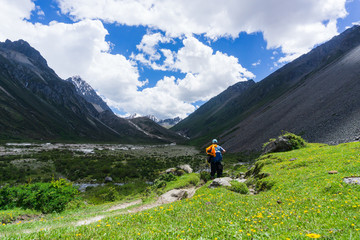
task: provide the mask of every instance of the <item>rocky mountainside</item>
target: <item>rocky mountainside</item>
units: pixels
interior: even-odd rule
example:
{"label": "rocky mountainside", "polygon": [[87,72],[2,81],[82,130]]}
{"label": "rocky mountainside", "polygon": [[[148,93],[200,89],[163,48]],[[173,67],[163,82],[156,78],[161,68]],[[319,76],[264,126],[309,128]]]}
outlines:
{"label": "rocky mountainside", "polygon": [[[200,138],[209,134],[214,135],[221,133],[221,130],[226,129],[227,120],[232,119],[234,111],[238,111],[242,109],[240,105],[236,105],[236,99],[243,95],[245,92],[255,85],[255,82],[252,80],[248,80],[250,81],[239,82],[229,87],[224,91],[204,104],[198,109],[176,125],[172,129],[180,133],[193,139]],[[218,114],[225,109],[228,111],[225,115]]]}
{"label": "rocky mountainside", "polygon": [[87,101],[93,105],[96,110],[100,113],[107,110],[111,112],[111,110],[108,106],[103,100],[95,91],[90,85],[79,76],[75,76],[67,79],[66,80],[70,82],[74,85],[76,90],[78,94],[82,95]]}
{"label": "rocky mountainside", "polygon": [[178,123],[182,120],[180,117],[177,117],[173,118],[165,119],[157,121],[158,124],[166,128],[170,128],[177,124]]}
{"label": "rocky mountainside", "polygon": [[161,126],[168,129],[172,127],[181,121],[182,119],[179,117],[172,118],[160,120],[156,117],[153,115],[149,115],[143,116],[139,114],[135,113],[136,114],[133,114],[128,117],[125,118],[130,120],[138,118],[142,118],[144,117],[149,119],[155,122]]}
{"label": "rocky mountainside", "polygon": [[139,117],[130,120],[133,124],[141,129],[146,134],[153,137],[156,137],[163,140],[170,141],[174,141],[179,142],[184,141],[184,138],[178,134],[172,131],[169,132],[169,130],[158,124],[154,124],[154,121],[150,119],[147,117]]}
{"label": "rocky mountainside", "polygon": [[[199,118],[203,125],[197,123],[194,129],[194,122],[186,118],[172,129],[179,131],[186,132],[192,140],[200,145],[215,137],[219,138],[222,145],[232,152],[237,151],[258,149],[270,138],[280,135],[281,131],[289,131],[301,135],[309,141],[329,143],[335,143],[351,141],[357,138],[360,134],[360,54],[359,50],[360,44],[360,26],[355,26],[337,36],[283,67],[230,100],[215,112],[211,109],[202,113],[203,118]],[[199,116],[200,107],[193,115]],[[221,94],[214,98],[220,101]]]}
{"label": "rocky mountainside", "polygon": [[130,143],[172,142],[148,135],[128,121],[115,116],[107,106],[102,107],[103,112],[94,107],[94,103],[90,103],[79,93],[71,82],[63,80],[48,66],[46,61],[40,53],[23,40],[12,42],[8,40],[0,45],[0,141],[14,140],[75,141],[100,141]]}

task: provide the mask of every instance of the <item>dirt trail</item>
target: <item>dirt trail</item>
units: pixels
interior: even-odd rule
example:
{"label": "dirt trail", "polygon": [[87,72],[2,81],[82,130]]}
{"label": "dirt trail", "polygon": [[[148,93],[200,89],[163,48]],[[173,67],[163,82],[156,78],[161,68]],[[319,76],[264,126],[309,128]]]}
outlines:
{"label": "dirt trail", "polygon": [[[158,198],[156,202],[142,205],[138,207],[131,209],[126,212],[116,213],[117,214],[135,213],[153,208],[185,198],[189,198],[193,197],[197,189],[194,187],[190,187],[192,188],[184,189],[174,189],[167,192],[162,195]],[[75,223],[75,226],[87,225],[93,223],[102,219],[109,216],[110,215],[99,215],[94,217],[82,220]],[[117,205],[114,206],[103,212],[107,212],[114,211],[127,208],[134,205],[139,204],[143,201],[137,200],[132,202],[124,203]]]}
{"label": "dirt trail", "polygon": [[[134,205],[141,204],[143,200],[137,200],[130,202],[115,205],[106,210],[98,212],[98,215],[75,222],[66,223],[66,224],[57,225],[55,228],[70,226],[79,226],[88,225],[92,223],[96,222],[106,217],[109,217],[121,214],[135,213],[146,210],[179,200],[193,197],[198,188],[192,187],[185,189],[174,189],[169,191],[158,197],[157,201],[153,203],[146,204],[127,210],[128,211],[117,212],[117,210],[125,209],[130,207]],[[40,228],[35,229],[27,229],[20,232],[29,234],[35,232],[40,231]],[[50,230],[54,228],[50,226],[42,226],[41,230]],[[0,236],[2,236],[1,232]]]}

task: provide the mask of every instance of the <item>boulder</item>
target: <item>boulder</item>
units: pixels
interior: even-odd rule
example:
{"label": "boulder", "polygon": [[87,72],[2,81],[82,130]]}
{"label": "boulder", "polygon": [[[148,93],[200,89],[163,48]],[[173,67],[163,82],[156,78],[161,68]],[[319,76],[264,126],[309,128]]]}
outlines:
{"label": "boulder", "polygon": [[290,133],[287,132],[276,139],[271,139],[264,145],[263,150],[263,154],[265,154],[273,152],[283,152],[301,148],[305,146],[306,144],[305,140],[301,138],[301,137],[294,134]]}
{"label": "boulder", "polygon": [[346,183],[349,184],[353,184],[360,185],[360,177],[346,177],[342,180]]}
{"label": "boulder", "polygon": [[328,174],[337,174],[339,172],[334,170],[332,171],[328,171]]}
{"label": "boulder", "polygon": [[170,168],[166,170],[165,169],[165,173],[170,174],[168,173],[173,173],[173,175],[176,170],[176,168]]}
{"label": "boulder", "polygon": [[248,179],[243,178],[239,179],[241,178],[235,178],[237,179],[233,179],[235,180],[241,183],[247,182],[245,181]]}
{"label": "boulder", "polygon": [[104,179],[105,183],[113,182],[112,181],[114,180],[109,176],[105,177],[105,181]]}
{"label": "boulder", "polygon": [[222,186],[231,186],[230,181],[234,180],[233,179],[229,177],[224,177],[222,178],[218,178],[214,179],[212,183],[209,186],[209,188],[214,188]]}
{"label": "boulder", "polygon": [[292,150],[292,146],[289,139],[283,136],[281,136],[276,139],[277,140],[271,141],[264,147],[263,152],[264,154],[274,152],[281,152],[288,151]]}
{"label": "boulder", "polygon": [[193,171],[193,169],[189,166],[191,165],[185,164],[178,166],[177,168],[184,170],[186,173],[192,173]]}
{"label": "boulder", "polygon": [[174,189],[170,191],[166,193],[165,193],[159,197],[158,202],[162,204],[170,203],[175,201],[183,199],[187,197],[187,191],[183,189]]}

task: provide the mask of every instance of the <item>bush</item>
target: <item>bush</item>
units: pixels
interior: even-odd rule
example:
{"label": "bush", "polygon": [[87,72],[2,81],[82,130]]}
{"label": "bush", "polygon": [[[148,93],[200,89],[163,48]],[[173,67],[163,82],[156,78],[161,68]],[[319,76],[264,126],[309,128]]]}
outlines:
{"label": "bush", "polygon": [[73,200],[78,193],[78,190],[72,186],[72,184],[63,179],[55,181],[54,180],[50,183],[39,183],[17,186],[19,187],[12,187],[6,186],[0,190],[0,209],[11,209],[15,207],[18,207],[26,209],[33,209],[43,212],[41,213],[59,212],[63,211],[68,203]]}
{"label": "bush", "polygon": [[200,176],[199,178],[198,174],[194,174],[190,175],[189,179],[189,183],[194,186],[197,186],[200,181]]}
{"label": "bush", "polygon": [[239,182],[235,180],[234,180],[229,183],[232,185],[226,188],[228,189],[235,192],[242,194],[248,194],[249,192],[249,190],[246,184],[242,182]]}
{"label": "bush", "polygon": [[176,180],[176,176],[175,176],[171,173],[167,173],[169,174],[164,174],[160,175],[160,177],[155,180],[153,185],[152,186],[153,189],[164,188],[167,184],[167,182],[170,182]]}
{"label": "bush", "polygon": [[119,194],[114,187],[110,186],[111,187],[106,188],[104,192],[100,196],[101,199],[107,202],[111,202],[115,201],[119,199]]}
{"label": "bush", "polygon": [[205,183],[210,180],[211,180],[211,176],[209,172],[203,171],[201,172],[200,173],[200,179],[204,181]]}
{"label": "bush", "polygon": [[289,139],[290,143],[291,147],[292,145],[292,150],[297,149],[299,149],[305,146],[306,145],[306,141],[300,136],[296,135],[292,133],[287,132],[281,136],[283,136],[285,138]]}
{"label": "bush", "polygon": [[161,176],[157,179],[162,180],[164,180],[162,181],[168,182],[176,180],[176,178],[174,174],[170,173],[166,174],[160,175]]}
{"label": "bush", "polygon": [[268,179],[261,179],[256,182],[256,189],[258,192],[262,191],[266,191],[271,189],[275,184],[276,183],[272,180]]}
{"label": "bush", "polygon": [[263,153],[278,152],[291,151],[289,150],[299,149],[305,146],[306,145],[306,141],[301,137],[294,134],[293,133],[285,132],[285,133],[281,135],[276,139],[271,139],[266,143],[263,146]]}

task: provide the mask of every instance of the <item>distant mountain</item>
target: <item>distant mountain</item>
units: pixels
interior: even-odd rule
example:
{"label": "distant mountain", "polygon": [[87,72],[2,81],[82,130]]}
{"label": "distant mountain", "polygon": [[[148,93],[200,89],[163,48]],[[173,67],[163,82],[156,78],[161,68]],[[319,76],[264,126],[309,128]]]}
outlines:
{"label": "distant mountain", "polygon": [[132,120],[130,119],[142,118],[144,117],[149,119],[155,122],[161,126],[168,129],[172,127],[178,123],[182,120],[180,117],[166,119],[160,120],[156,117],[153,115],[148,115],[144,116],[136,113],[133,114],[125,118],[128,119]]}
{"label": "distant mountain", "polygon": [[111,110],[108,106],[103,100],[88,83],[83,80],[82,80],[80,76],[76,76],[66,79],[66,80],[70,82],[74,85],[76,90],[78,94],[82,95],[87,101],[93,105],[96,110],[100,113],[106,110],[112,111]]}
{"label": "distant mountain", "polygon": [[[80,88],[75,88],[74,82],[65,81],[58,77],[54,71],[48,67],[47,63],[40,53],[23,40],[12,42],[8,40],[4,43],[0,42],[0,141],[44,140],[49,141],[53,140],[60,141],[98,141],[129,143],[161,143],[174,141],[167,135],[173,135],[171,131],[164,129],[165,136],[150,136],[127,120],[117,117],[102,101],[90,87],[80,81],[76,81],[75,85]],[[155,128],[160,127],[154,123]]]}
{"label": "distant mountain", "polygon": [[172,134],[169,133],[169,130],[157,124],[156,123],[157,127],[154,127],[154,121],[150,119],[147,117],[140,117],[129,120],[140,129],[146,134],[152,137],[158,138],[162,140],[169,141],[180,142],[184,141],[184,137],[176,133],[171,131]]}
{"label": "distant mountain", "polygon": [[144,116],[151,120],[157,123],[159,123],[160,120],[155,116],[153,115],[146,115],[148,116]]}
{"label": "distant mountain", "polygon": [[182,120],[180,117],[174,117],[176,118],[171,118],[157,121],[158,124],[166,128],[170,128],[177,124],[178,123]]}
{"label": "distant mountain", "polygon": [[143,117],[142,115],[135,113],[130,115],[124,118],[128,119],[132,119],[136,118]]}
{"label": "distant mountain", "polygon": [[191,138],[193,143],[200,145],[205,144],[210,140],[215,137],[220,139],[220,144],[232,152],[257,149],[270,138],[278,136],[282,130],[293,132],[302,135],[307,141],[330,143],[336,143],[352,141],[360,135],[360,26],[355,26],[327,42],[319,46],[273,73],[261,81],[252,85],[240,94],[236,94],[220,107],[222,93],[205,104],[188,117],[171,129],[185,133]]}

